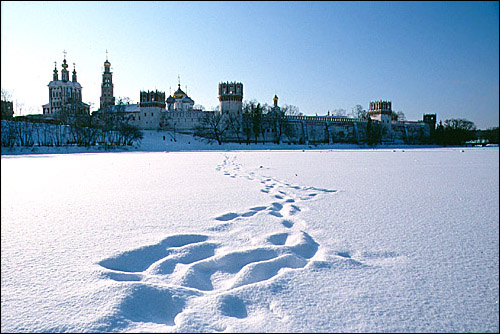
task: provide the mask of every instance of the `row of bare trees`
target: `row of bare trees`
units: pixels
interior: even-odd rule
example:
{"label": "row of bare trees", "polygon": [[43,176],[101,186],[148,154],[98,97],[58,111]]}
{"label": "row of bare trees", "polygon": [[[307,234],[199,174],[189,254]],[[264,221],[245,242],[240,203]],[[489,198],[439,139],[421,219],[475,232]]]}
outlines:
{"label": "row of bare trees", "polygon": [[[249,144],[252,142],[257,143],[261,141],[271,140],[279,144],[284,136],[292,136],[294,128],[288,120],[286,116],[291,115],[302,115],[296,106],[290,105],[285,105],[278,110],[273,110],[269,105],[260,103],[255,100],[243,102],[242,115],[227,113],[221,113],[219,110],[207,111],[201,120],[200,125],[196,127],[195,134],[210,140],[214,140],[220,145],[229,139],[235,140],[240,144],[244,143]],[[272,134],[271,139],[265,135],[270,129]]]}
{"label": "row of bare trees", "polygon": [[59,146],[72,145],[90,147],[98,144],[103,146],[107,149],[113,147],[127,145],[131,145],[136,141],[140,141],[143,136],[142,132],[134,126],[130,125],[127,121],[112,114],[105,114],[100,116],[84,114],[76,114],[72,115],[64,114],[59,114],[51,120],[40,118],[16,117],[11,120],[2,120],[1,127],[1,147],[26,146]]}

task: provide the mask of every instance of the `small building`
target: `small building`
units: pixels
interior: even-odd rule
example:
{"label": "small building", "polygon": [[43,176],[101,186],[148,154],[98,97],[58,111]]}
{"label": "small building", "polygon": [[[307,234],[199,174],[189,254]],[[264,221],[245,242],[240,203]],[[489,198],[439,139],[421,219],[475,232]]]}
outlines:
{"label": "small building", "polygon": [[1,119],[9,119],[13,117],[14,113],[13,107],[13,103],[12,101],[2,100],[1,103]]}

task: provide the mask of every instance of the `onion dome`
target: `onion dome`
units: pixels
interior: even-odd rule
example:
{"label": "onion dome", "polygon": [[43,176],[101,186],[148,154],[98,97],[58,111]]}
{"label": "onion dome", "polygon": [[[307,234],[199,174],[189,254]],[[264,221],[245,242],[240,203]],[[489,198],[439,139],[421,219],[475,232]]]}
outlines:
{"label": "onion dome", "polygon": [[182,102],[187,103],[194,103],[194,102],[191,98],[186,95],[182,100]]}
{"label": "onion dome", "polygon": [[178,88],[175,92],[174,91],[173,98],[178,99],[180,99],[186,96],[186,94],[181,90],[180,85],[179,83]]}
{"label": "onion dome", "polygon": [[67,64],[66,59],[64,59],[63,62],[62,66],[64,70],[67,70],[68,65]]}
{"label": "onion dome", "polygon": [[171,96],[169,96],[166,100],[167,103],[175,103],[175,98]]}

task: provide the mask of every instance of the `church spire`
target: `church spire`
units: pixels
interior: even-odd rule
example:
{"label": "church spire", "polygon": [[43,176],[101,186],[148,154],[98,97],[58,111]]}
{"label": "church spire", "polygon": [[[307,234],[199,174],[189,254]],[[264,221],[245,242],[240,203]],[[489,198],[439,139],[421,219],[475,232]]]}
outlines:
{"label": "church spire", "polygon": [[110,70],[111,63],[108,60],[108,51],[106,48],[106,59],[104,63],[104,72],[107,73],[111,73]]}

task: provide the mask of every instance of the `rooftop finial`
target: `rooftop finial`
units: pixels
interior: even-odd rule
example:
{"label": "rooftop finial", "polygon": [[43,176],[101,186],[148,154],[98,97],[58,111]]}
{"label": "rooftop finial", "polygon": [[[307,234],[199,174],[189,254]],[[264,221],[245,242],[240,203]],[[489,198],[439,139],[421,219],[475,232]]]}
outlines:
{"label": "rooftop finial", "polygon": [[67,53],[64,49],[63,51],[64,57],[64,61],[66,59],[66,55]]}
{"label": "rooftop finial", "polygon": [[180,89],[180,76],[178,73],[178,85]]}
{"label": "rooftop finial", "polygon": [[108,61],[108,51],[106,48],[106,61]]}

